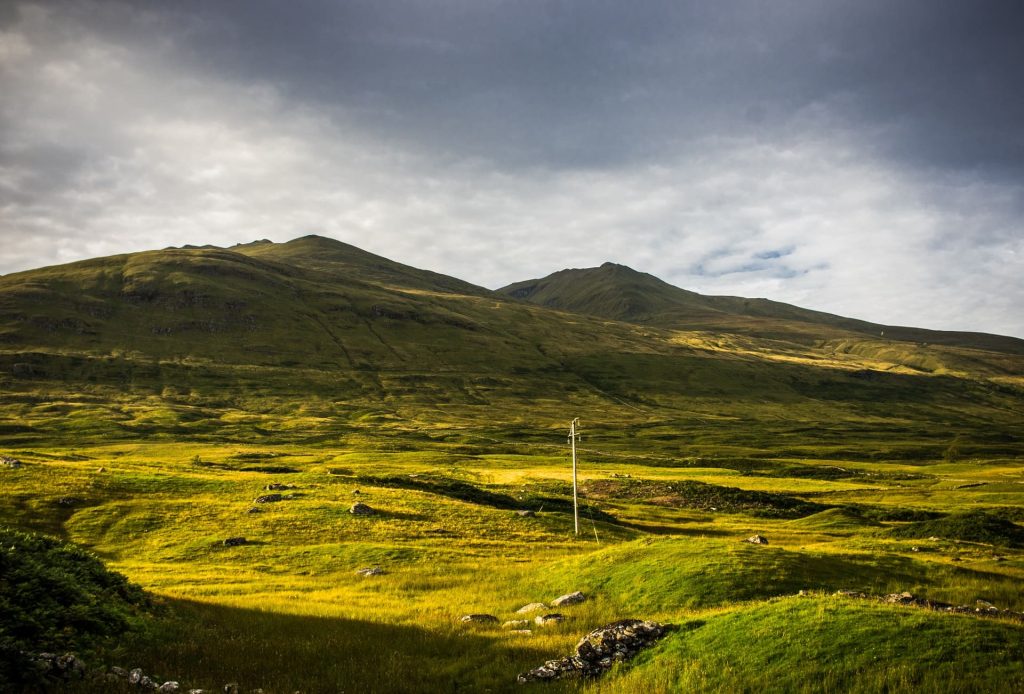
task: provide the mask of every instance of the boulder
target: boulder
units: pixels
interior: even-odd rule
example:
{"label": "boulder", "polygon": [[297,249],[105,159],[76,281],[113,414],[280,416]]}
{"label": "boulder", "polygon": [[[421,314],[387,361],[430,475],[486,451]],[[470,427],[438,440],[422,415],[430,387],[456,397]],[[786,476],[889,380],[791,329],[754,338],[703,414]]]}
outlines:
{"label": "boulder", "polygon": [[243,545],[247,544],[247,539],[244,537],[230,537],[223,540],[223,545],[231,547]]}
{"label": "boulder", "polygon": [[265,486],[265,490],[271,491],[282,490],[290,490],[298,488],[294,485],[285,484],[281,483],[272,483]]}
{"label": "boulder", "polygon": [[377,512],[369,506],[361,502],[357,502],[350,507],[349,512],[354,515],[359,515],[366,516],[373,515]]}
{"label": "boulder", "polygon": [[172,694],[177,692],[180,690],[180,686],[178,682],[174,681],[167,681],[158,687],[157,691],[163,694]]}
{"label": "boulder", "polygon": [[539,667],[520,674],[517,679],[520,684],[535,681],[548,681],[570,677],[597,677],[612,667],[614,663],[628,660],[663,637],[672,627],[649,621],[630,619],[612,623],[591,632],[578,641],[574,654],[561,659],[548,661]]}
{"label": "boulder", "polygon": [[143,677],[144,673],[141,668],[133,668],[129,673],[128,678],[128,682],[134,685],[138,685]]}
{"label": "boulder", "polygon": [[538,602],[534,602],[523,606],[515,611],[518,614],[526,614],[547,609],[547,605],[543,603]]}
{"label": "boulder", "polygon": [[384,575],[386,572],[378,566],[368,567],[359,569],[356,573],[361,576],[366,577],[373,576]]}
{"label": "boulder", "polygon": [[478,623],[485,624],[498,623],[499,620],[495,616],[488,614],[474,613],[462,616],[459,621],[462,623]]}
{"label": "boulder", "polygon": [[756,534],[744,540],[744,542],[760,545],[768,545],[769,541],[763,536]]}
{"label": "boulder", "polygon": [[551,602],[551,607],[561,607],[581,603],[586,600],[586,596],[581,591],[577,591],[572,593],[560,596]]}
{"label": "boulder", "polygon": [[521,517],[535,517],[537,513],[532,510],[516,510],[516,514]]}
{"label": "boulder", "polygon": [[535,617],[534,622],[540,626],[549,626],[560,623],[564,620],[564,616],[559,613],[551,613]]}
{"label": "boulder", "polygon": [[15,458],[7,456],[0,456],[0,466],[12,469],[17,469],[22,467],[22,462]]}
{"label": "boulder", "polygon": [[282,500],[283,496],[280,494],[274,493],[260,496],[255,499],[254,503],[260,504],[278,502]]}

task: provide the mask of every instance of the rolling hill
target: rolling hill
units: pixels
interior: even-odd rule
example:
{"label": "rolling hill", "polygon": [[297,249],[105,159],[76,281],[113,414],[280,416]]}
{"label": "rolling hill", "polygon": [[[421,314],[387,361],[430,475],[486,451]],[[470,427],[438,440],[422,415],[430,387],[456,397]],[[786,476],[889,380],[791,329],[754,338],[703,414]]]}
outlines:
{"label": "rolling hill", "polygon": [[[595,683],[551,684],[544,691],[929,691],[962,677],[966,690],[1017,691],[1024,680],[1019,612],[1023,609],[1024,356],[1014,338],[880,327],[770,302],[696,295],[620,266],[569,271],[495,292],[315,236],[282,243],[175,248],[103,258],[0,276],[0,527],[11,527],[0,561],[26,595],[44,589],[82,546],[155,598],[124,633],[90,598],[45,611],[55,627],[14,634],[26,620],[0,614],[0,681],[11,680],[29,652],[84,646],[90,666],[137,667],[188,688],[326,692],[531,691],[515,674],[566,653],[584,633],[616,619],[643,617],[681,625],[653,650]],[[517,607],[580,589],[588,598],[545,627],[523,619]],[[585,424],[579,448],[582,534],[576,534],[564,427],[577,415]],[[66,691],[111,692],[109,680],[84,678]],[[923,608],[930,599],[964,607],[954,615]],[[493,614],[495,623],[463,624],[469,613]],[[356,499],[375,510],[370,516],[350,512]],[[17,544],[45,549],[41,557],[25,557]],[[742,542],[754,532],[771,539],[768,545]],[[903,590],[922,598],[904,605]]]}

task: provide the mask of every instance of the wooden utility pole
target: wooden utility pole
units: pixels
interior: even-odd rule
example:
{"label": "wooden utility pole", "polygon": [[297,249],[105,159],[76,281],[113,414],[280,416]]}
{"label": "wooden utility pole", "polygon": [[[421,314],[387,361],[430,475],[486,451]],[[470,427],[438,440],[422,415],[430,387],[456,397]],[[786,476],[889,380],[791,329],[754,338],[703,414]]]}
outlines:
{"label": "wooden utility pole", "polygon": [[577,484],[577,469],[576,442],[579,435],[577,429],[580,418],[574,418],[571,423],[570,427],[569,440],[571,445],[572,455],[573,494],[574,516],[575,535],[579,535],[578,499]]}

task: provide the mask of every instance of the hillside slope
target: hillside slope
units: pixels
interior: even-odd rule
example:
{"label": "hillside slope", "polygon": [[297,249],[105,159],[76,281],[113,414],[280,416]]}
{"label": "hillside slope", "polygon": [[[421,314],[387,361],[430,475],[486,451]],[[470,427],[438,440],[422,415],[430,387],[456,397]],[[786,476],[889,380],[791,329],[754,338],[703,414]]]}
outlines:
{"label": "hillside slope", "polygon": [[[387,440],[390,432],[436,428],[438,439],[477,446],[498,439],[521,445],[548,437],[546,430],[575,415],[652,440],[665,455],[773,456],[783,449],[822,456],[939,457],[957,435],[964,435],[958,449],[1015,452],[1024,446],[1024,360],[1017,354],[962,347],[936,347],[863,336],[832,325],[736,313],[733,300],[708,300],[618,266],[563,275],[591,279],[576,295],[594,315],[568,314],[494,293],[459,280],[405,266],[329,239],[306,237],[284,244],[261,242],[223,249],[213,247],[170,249],[110,257],[0,276],[0,433],[28,442],[42,437],[147,436],[246,438],[256,435],[308,439],[349,436]],[[701,330],[682,330],[672,323],[683,308],[705,321]]]}
{"label": "hillside slope", "polygon": [[561,270],[544,278],[518,282],[496,290],[501,294],[554,308],[635,323],[682,330],[707,330],[733,332],[761,337],[797,340],[866,337],[961,347],[1024,355],[1024,340],[981,333],[938,331],[907,327],[881,325],[798,307],[765,299],[752,299],[728,296],[706,296],[673,286],[651,275],[611,262],[597,268]]}

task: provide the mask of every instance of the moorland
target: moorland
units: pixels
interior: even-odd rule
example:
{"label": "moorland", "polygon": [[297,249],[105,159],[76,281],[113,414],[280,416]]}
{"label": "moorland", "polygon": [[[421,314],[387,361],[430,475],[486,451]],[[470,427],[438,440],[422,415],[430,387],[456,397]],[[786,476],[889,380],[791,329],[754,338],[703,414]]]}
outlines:
{"label": "moorland", "polygon": [[[701,296],[616,264],[565,272],[492,291],[313,235],[282,244],[261,241],[229,248],[185,247],[103,258],[0,276],[0,454],[13,462],[0,467],[0,526],[4,527],[0,603],[0,661],[7,686],[26,688],[24,652],[73,650],[92,666],[134,668],[210,692],[236,681],[245,692],[640,691],[1022,691],[1024,685],[1024,543],[1024,339],[878,325],[760,299]],[[677,627],[655,646],[597,679],[517,684],[516,675],[567,653],[589,630],[625,617],[653,620]],[[558,623],[501,626],[522,618],[517,608],[579,590],[587,601],[560,609]],[[582,423],[579,457],[580,534],[574,532],[568,427],[577,416]],[[59,685],[70,691],[121,691],[116,683],[77,680]],[[498,623],[462,623],[472,612],[494,615]],[[376,511],[366,516],[349,512],[358,501]],[[971,608],[957,613],[935,608],[937,603]]]}

